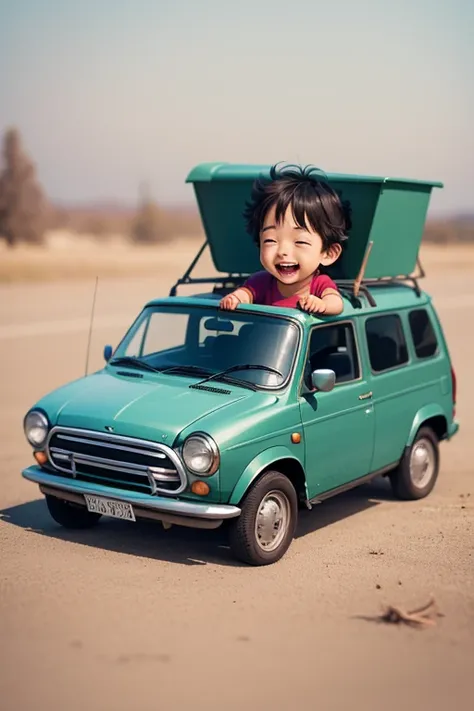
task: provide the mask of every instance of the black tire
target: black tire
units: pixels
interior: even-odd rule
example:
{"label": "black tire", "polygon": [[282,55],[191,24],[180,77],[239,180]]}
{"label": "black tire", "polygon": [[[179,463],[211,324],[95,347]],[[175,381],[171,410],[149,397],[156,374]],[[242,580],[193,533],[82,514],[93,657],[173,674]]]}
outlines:
{"label": "black tire", "polygon": [[[439,446],[438,439],[432,429],[428,427],[421,427],[416,436],[411,446],[407,448],[396,470],[390,474],[390,480],[393,492],[396,497],[405,500],[416,500],[426,497],[434,488],[439,472]],[[426,471],[417,474],[415,467],[417,456],[419,460],[418,468],[423,468],[423,458],[426,463]]]}
{"label": "black tire", "polygon": [[86,507],[67,501],[58,498],[50,495],[45,495],[46,503],[50,514],[56,522],[65,528],[70,529],[85,529],[90,528],[96,525],[102,515],[94,512],[89,512]]}
{"label": "black tire", "polygon": [[[231,550],[234,556],[243,562],[257,566],[272,564],[282,558],[291,544],[296,528],[298,513],[298,502],[295,488],[289,479],[281,473],[274,471],[268,471],[254,484],[246,494],[241,504],[241,513],[239,517],[231,521],[229,536]],[[266,498],[269,513],[268,528],[263,527],[261,536],[257,535],[256,524],[259,511]],[[271,537],[275,526],[275,520],[272,524],[272,511],[280,512],[282,517],[281,527],[275,531],[274,540],[268,544],[269,551],[264,549],[264,533]]]}

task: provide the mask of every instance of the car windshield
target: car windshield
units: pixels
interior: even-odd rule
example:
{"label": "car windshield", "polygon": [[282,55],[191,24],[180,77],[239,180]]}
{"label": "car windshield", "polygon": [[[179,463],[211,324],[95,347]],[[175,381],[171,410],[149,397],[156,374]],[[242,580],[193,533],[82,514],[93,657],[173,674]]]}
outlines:
{"label": "car windshield", "polygon": [[[146,307],[118,347],[109,363],[112,368],[129,364],[151,371],[155,369],[161,371],[169,368],[169,375],[189,374],[201,379],[207,375],[218,373],[234,366],[257,365],[264,368],[233,370],[232,382],[242,381],[263,388],[278,388],[287,381],[295,358],[299,339],[298,325],[288,319],[249,312],[224,312],[196,306],[163,306]],[[268,370],[279,371],[281,375]]]}

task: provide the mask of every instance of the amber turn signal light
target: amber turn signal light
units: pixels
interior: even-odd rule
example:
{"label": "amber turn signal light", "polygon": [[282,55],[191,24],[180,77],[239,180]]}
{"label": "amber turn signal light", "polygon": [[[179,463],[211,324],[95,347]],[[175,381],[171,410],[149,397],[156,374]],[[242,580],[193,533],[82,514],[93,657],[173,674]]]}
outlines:
{"label": "amber turn signal light", "polygon": [[47,456],[45,452],[41,451],[35,451],[34,453],[34,457],[38,464],[42,465],[46,464],[47,460]]}
{"label": "amber turn signal light", "polygon": [[297,432],[291,434],[291,442],[297,444],[301,442],[301,434]]}
{"label": "amber turn signal light", "polygon": [[205,482],[201,481],[194,481],[191,487],[191,491],[195,494],[196,494],[200,496],[205,496],[209,494],[210,489],[209,485]]}

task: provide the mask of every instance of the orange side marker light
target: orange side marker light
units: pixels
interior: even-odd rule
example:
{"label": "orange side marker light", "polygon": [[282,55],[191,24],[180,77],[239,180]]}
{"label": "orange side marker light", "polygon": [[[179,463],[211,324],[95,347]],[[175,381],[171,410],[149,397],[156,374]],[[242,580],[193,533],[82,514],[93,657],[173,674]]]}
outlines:
{"label": "orange side marker light", "polygon": [[297,432],[295,432],[291,434],[291,439],[292,443],[299,444],[301,441],[301,434]]}
{"label": "orange side marker light", "polygon": [[200,496],[204,496],[208,495],[210,491],[210,487],[209,486],[206,482],[200,481],[194,481],[191,487],[192,492]]}
{"label": "orange side marker light", "polygon": [[46,453],[42,451],[35,451],[34,453],[34,457],[39,465],[45,465],[48,459]]}

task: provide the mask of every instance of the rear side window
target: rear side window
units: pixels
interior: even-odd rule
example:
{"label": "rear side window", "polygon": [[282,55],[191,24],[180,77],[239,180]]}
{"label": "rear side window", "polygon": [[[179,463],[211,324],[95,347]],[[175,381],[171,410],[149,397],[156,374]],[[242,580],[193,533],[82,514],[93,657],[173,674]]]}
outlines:
{"label": "rear side window", "polygon": [[433,356],[437,353],[438,347],[438,343],[434,329],[428,313],[425,309],[418,309],[410,312],[409,317],[410,328],[416,354],[418,358],[428,358]]}
{"label": "rear side window", "polygon": [[369,318],[366,322],[366,333],[370,362],[373,371],[380,372],[402,365],[408,362],[408,352],[402,324],[400,317],[394,313],[389,315],[379,316]]}

